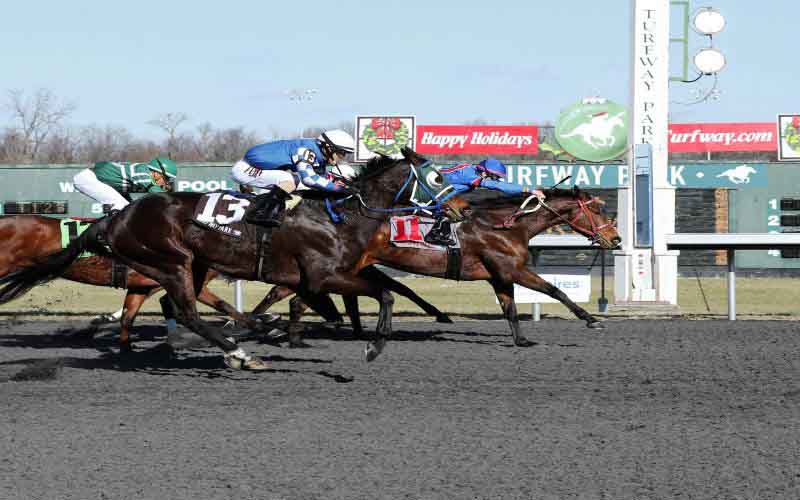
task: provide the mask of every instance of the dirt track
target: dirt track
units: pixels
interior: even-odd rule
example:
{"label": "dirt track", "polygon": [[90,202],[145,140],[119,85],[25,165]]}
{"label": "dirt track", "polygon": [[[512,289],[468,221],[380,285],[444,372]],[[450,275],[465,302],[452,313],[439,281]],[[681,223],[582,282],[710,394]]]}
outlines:
{"label": "dirt track", "polygon": [[361,361],[362,342],[319,330],[310,340],[313,348],[292,350],[247,341],[244,347],[269,359],[276,370],[258,374],[227,371],[214,350],[185,352],[174,358],[160,346],[163,330],[152,324],[135,329],[140,351],[124,359],[114,353],[111,335],[99,336],[93,345],[80,345],[59,330],[79,322],[4,322],[0,324],[0,447],[0,499],[267,499],[592,499],[761,499],[800,498],[800,329],[796,322],[658,321],[611,321],[600,334],[586,329],[577,321],[550,320],[523,328],[538,345],[525,349],[512,347],[504,321],[465,321],[452,326],[413,321],[396,323],[397,336],[380,359],[370,365]]}

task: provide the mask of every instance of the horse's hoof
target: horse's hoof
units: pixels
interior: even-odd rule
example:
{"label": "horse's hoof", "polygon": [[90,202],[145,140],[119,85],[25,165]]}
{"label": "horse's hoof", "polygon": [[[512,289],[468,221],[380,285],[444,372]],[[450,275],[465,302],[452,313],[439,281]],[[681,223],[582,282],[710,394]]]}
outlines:
{"label": "horse's hoof", "polygon": [[278,320],[281,318],[279,314],[268,312],[257,316],[259,321],[260,321],[264,324],[268,324]]}
{"label": "horse's hoof", "polygon": [[447,315],[446,314],[442,314],[442,315],[437,316],[436,321],[439,323],[451,324],[454,323],[452,319]]}
{"label": "horse's hoof", "polygon": [[284,340],[288,337],[289,333],[283,330],[278,329],[274,328],[265,334],[266,339],[271,342],[279,342]]}
{"label": "horse's hoof", "polygon": [[90,320],[90,325],[97,326],[103,325],[110,324],[117,322],[113,315],[109,314],[102,314]]}
{"label": "horse's hoof", "polygon": [[606,328],[601,321],[593,321],[591,322],[587,322],[587,327],[591,329],[604,329]]}
{"label": "horse's hoof", "polygon": [[370,362],[376,359],[380,355],[384,348],[386,344],[386,339],[382,337],[371,342],[366,344],[364,352],[366,362]]}
{"label": "horse's hoof", "polygon": [[338,330],[344,325],[343,321],[326,321],[321,324],[322,329],[323,328],[337,330]]}
{"label": "horse's hoof", "polygon": [[227,366],[232,369],[246,371],[261,371],[270,369],[270,366],[263,362],[260,358],[252,356],[247,356],[244,358],[232,353],[226,353],[224,356],[224,361]]}
{"label": "horse's hoof", "polygon": [[133,352],[135,348],[133,344],[129,343],[123,343],[125,344],[120,344],[119,349],[120,347],[120,354],[129,354]]}
{"label": "horse's hoof", "polygon": [[174,349],[192,349],[209,347],[212,345],[204,338],[191,332],[183,333],[176,331],[168,332],[167,343]]}
{"label": "horse's hoof", "polygon": [[515,346],[520,347],[530,347],[536,345],[536,342],[533,342],[524,337],[515,341]]}

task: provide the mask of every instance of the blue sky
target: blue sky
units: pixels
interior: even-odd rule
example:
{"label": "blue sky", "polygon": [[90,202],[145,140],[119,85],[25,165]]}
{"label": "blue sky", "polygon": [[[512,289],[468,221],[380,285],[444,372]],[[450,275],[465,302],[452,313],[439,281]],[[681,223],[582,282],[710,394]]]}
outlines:
{"label": "blue sky", "polygon": [[[47,88],[79,105],[70,123],[121,125],[143,137],[158,137],[158,131],[145,123],[162,112],[187,112],[191,118],[186,130],[208,120],[217,128],[242,125],[264,134],[352,120],[355,114],[415,114],[419,123],[444,124],[480,119],[498,123],[554,121],[560,110],[579,98],[596,93],[628,105],[630,0],[488,1],[331,1],[304,0],[295,2],[138,0],[134,2],[78,1],[7,2],[3,7],[4,27],[0,34],[0,46],[4,46],[0,90]],[[720,77],[721,100],[693,106],[671,105],[672,121],[773,121],[779,112],[798,112],[796,57],[797,38],[796,3],[782,0],[692,2],[692,7],[715,5],[727,19],[727,28],[714,42],[729,62]],[[286,98],[287,89],[320,89],[314,100],[297,104]],[[688,86],[673,87],[673,98],[685,98]],[[702,37],[692,35],[697,47]]]}

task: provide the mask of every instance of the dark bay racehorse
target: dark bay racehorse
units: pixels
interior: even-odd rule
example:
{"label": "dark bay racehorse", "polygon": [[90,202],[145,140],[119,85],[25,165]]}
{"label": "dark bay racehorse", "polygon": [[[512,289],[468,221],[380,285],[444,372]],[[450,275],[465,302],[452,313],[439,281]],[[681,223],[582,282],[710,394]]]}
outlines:
{"label": "dark bay racehorse", "polygon": [[[42,259],[62,250],[60,219],[35,215],[0,216],[0,277],[6,276],[24,267],[33,266]],[[121,327],[119,341],[121,350],[128,351],[132,348],[129,333],[135,318],[146,299],[162,288],[157,282],[133,270],[127,274],[127,288],[120,323]],[[72,265],[67,268],[61,277],[76,282],[100,286],[112,286],[112,259],[104,256],[90,256],[77,259]],[[239,313],[236,309],[209,290],[206,286],[207,282],[216,277],[218,273],[210,272],[197,298],[202,303],[218,311],[251,328],[259,327],[259,322],[255,316]]]}
{"label": "dark bay racehorse", "polygon": [[[521,334],[513,292],[515,283],[545,294],[558,300],[591,328],[602,328],[600,321],[571,300],[560,290],[529,269],[526,265],[529,257],[528,245],[531,238],[551,227],[564,224],[607,249],[616,248],[621,241],[615,226],[605,211],[603,201],[579,190],[550,189],[545,191],[546,199],[545,205],[534,212],[524,215],[518,210],[525,197],[498,197],[482,202],[469,202],[473,214],[457,229],[462,255],[461,280],[486,280],[491,284],[511,329],[515,344],[519,346],[528,346],[532,344]],[[390,242],[390,225],[384,222],[373,235],[355,270],[367,270],[375,263],[418,274],[440,277],[445,277],[448,264],[447,252],[392,246]],[[417,166],[427,160],[406,149],[403,154]],[[278,289],[271,292],[275,298],[291,294],[290,289]],[[264,300],[258,310],[264,310],[271,302]],[[302,309],[302,305],[294,304],[293,309]]]}
{"label": "dark bay racehorse", "polygon": [[[135,270],[155,280],[162,285],[180,310],[186,326],[218,346],[225,352],[225,361],[230,367],[257,370],[268,368],[261,360],[248,355],[232,340],[199,318],[195,302],[209,271],[213,269],[235,278],[270,282],[291,287],[307,303],[321,313],[335,308],[327,294],[364,295],[375,298],[381,305],[376,338],[365,349],[367,360],[374,359],[381,351],[391,330],[391,309],[394,300],[386,287],[351,273],[382,220],[366,218],[355,223],[334,225],[326,211],[324,202],[309,200],[314,193],[303,194],[306,201],[287,214],[282,225],[274,230],[269,244],[271,259],[259,270],[259,241],[249,232],[241,241],[192,223],[195,207],[203,195],[196,193],[153,194],[138,199],[117,215],[103,219],[89,228],[66,248],[34,266],[25,268],[0,279],[0,304],[18,296],[37,284],[53,279],[65,271],[80,253],[87,250],[100,253],[107,250]],[[360,190],[362,201],[372,207],[386,207],[409,202],[409,192],[396,198],[409,173],[409,161],[379,157],[370,161],[365,170],[353,183]],[[354,199],[344,205],[358,203]]]}

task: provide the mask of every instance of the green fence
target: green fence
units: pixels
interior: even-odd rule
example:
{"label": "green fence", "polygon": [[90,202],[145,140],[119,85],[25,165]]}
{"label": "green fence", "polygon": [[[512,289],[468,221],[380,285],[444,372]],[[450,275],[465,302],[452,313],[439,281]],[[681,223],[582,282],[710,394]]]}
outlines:
{"label": "green fence", "polygon": [[[729,210],[729,226],[731,232],[748,233],[762,233],[800,230],[800,163],[765,163],[687,162],[670,165],[669,180],[676,188],[727,189],[731,191]],[[0,165],[0,202],[27,201],[66,201],[68,216],[96,217],[102,213],[102,207],[75,190],[72,181],[73,176],[88,165]],[[628,169],[625,164],[537,164],[510,165],[510,180],[524,184],[550,186],[568,174],[572,176],[565,186],[577,185],[583,188],[615,188],[627,182]],[[238,188],[229,176],[230,165],[226,163],[211,164],[181,164],[176,185],[177,190],[198,192]],[[800,268],[800,258],[794,258],[789,252],[769,251],[737,252],[737,266],[747,268]]]}

